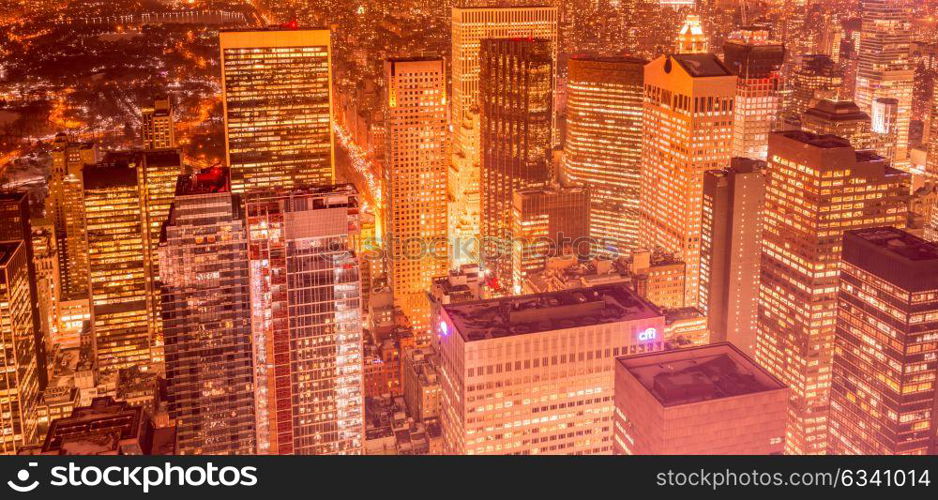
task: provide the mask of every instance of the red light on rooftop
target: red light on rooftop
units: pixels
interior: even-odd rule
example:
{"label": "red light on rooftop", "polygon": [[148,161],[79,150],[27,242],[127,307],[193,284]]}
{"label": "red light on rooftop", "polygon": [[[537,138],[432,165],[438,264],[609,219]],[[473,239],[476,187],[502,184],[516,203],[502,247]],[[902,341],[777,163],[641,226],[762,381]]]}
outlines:
{"label": "red light on rooftop", "polygon": [[299,28],[298,21],[294,19],[286,23],[281,24],[281,27],[287,29],[295,30]]}

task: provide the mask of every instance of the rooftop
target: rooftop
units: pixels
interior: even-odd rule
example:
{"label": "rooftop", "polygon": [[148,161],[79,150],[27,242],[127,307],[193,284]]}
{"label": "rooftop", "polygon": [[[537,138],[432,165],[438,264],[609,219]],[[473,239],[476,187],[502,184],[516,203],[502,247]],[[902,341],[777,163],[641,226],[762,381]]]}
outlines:
{"label": "rooftop", "polygon": [[665,407],[669,407],[785,389],[784,385],[730,343],[724,342],[696,347],[667,351],[642,354],[617,358],[617,363],[626,370]]}
{"label": "rooftop", "polygon": [[3,267],[7,265],[11,257],[19,246],[21,245],[21,240],[15,240],[11,241],[6,241],[0,242],[0,267]]}
{"label": "rooftop", "polygon": [[924,291],[938,289],[938,245],[893,227],[879,227],[845,232],[842,259],[908,291]]}
{"label": "rooftop", "polygon": [[677,62],[693,77],[707,77],[732,76],[733,72],[728,69],[719,58],[712,54],[706,54],[691,53],[687,54],[675,54],[668,56]]}
{"label": "rooftop", "polygon": [[529,295],[518,296],[444,305],[444,310],[456,329],[465,341],[474,341],[606,323],[636,320],[662,316],[655,306],[636,295],[623,284],[611,284],[592,287]]}

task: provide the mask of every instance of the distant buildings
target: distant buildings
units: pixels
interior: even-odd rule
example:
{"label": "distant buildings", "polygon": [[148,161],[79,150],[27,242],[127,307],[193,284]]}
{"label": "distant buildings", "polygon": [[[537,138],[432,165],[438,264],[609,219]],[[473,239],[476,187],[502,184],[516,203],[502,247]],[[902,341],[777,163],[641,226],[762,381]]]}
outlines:
{"label": "distant buildings", "polygon": [[715,56],[708,54],[680,54],[662,56],[645,66],[645,84],[644,135],[642,161],[642,211],[640,241],[644,249],[660,247],[686,263],[685,306],[697,306],[700,251],[700,221],[703,173],[708,170],[721,169],[729,165],[732,146],[733,103],[736,91],[736,76]]}
{"label": "distant buildings", "polygon": [[553,73],[552,46],[549,40],[521,38],[507,39],[486,39],[481,41],[479,94],[481,127],[481,239],[482,262],[486,270],[492,272],[497,282],[494,288],[501,293],[510,293],[513,281],[512,258],[512,210],[514,193],[519,190],[539,186],[549,181],[551,177],[550,155],[553,112]]}
{"label": "distant buildings", "polygon": [[787,121],[797,123],[808,108],[813,107],[819,100],[828,99],[836,101],[843,97],[844,75],[843,71],[827,56],[819,54],[803,55],[801,66],[793,71],[789,80],[786,84],[789,92],[786,102],[783,117]]}
{"label": "distant buildings", "polygon": [[147,150],[176,148],[174,120],[174,114],[171,99],[167,96],[160,98],[154,99],[151,104],[141,109],[142,122],[142,138],[143,148]]}
{"label": "distant buildings", "polygon": [[686,17],[684,23],[679,32],[675,49],[675,53],[680,54],[706,54],[709,50],[709,40],[704,32],[699,15],[689,13]]}
{"label": "distant buildings", "polygon": [[333,157],[331,44],[329,29],[305,29],[273,28],[264,30],[224,30],[219,32],[225,129],[226,163],[231,169],[233,193],[241,193],[254,188],[290,188],[302,185],[329,185],[334,179]]}
{"label": "distant buildings", "polygon": [[754,159],[765,160],[767,155],[768,135],[775,128],[781,108],[781,94],[782,86],[780,70],[785,58],[785,47],[779,42],[770,40],[767,31],[750,30],[741,32],[737,37],[726,42],[723,47],[724,62],[737,76],[736,98],[734,107],[733,130],[733,156]]}
{"label": "distant buildings", "polygon": [[426,294],[432,278],[448,271],[449,259],[447,181],[450,157],[445,66],[443,59],[393,59],[385,62],[386,96],[385,120],[387,143],[384,166],[384,213],[386,217],[384,243],[390,252],[388,257],[389,275],[395,303],[409,319],[421,345],[430,345],[429,305]]}
{"label": "distant buildings", "polygon": [[936,454],[938,419],[934,413],[938,395],[935,385],[936,330],[938,326],[938,247],[891,226],[846,232],[844,236],[832,373],[829,452],[834,454],[909,455]]}
{"label": "distant buildings", "polygon": [[[855,99],[858,106],[870,115],[873,121],[873,132],[893,136],[890,159],[900,168],[907,169],[909,165],[909,131],[912,109],[913,85],[916,72],[910,61],[911,34],[910,25],[913,15],[912,2],[905,0],[862,0],[862,25],[859,44]],[[882,99],[895,100],[892,105]]]}
{"label": "distant buildings", "polygon": [[88,299],[88,250],[85,232],[84,207],[82,199],[82,171],[85,166],[95,164],[98,160],[96,146],[92,143],[81,143],[72,141],[64,134],[58,134],[53,141],[52,162],[49,184],[49,196],[46,204],[46,208],[54,222],[59,260],[61,296],[65,300]]}
{"label": "distant buildings", "polygon": [[586,185],[591,192],[590,213],[590,234],[596,251],[616,255],[626,255],[638,246],[640,204],[642,131],[644,60],[635,58],[595,58],[582,56],[572,58],[568,61],[566,142],[564,148],[564,175],[571,181]]}
{"label": "distant buildings", "polygon": [[38,346],[34,332],[32,299],[30,293],[29,268],[25,243],[20,240],[0,242],[0,352],[6,353],[0,359],[0,409],[0,455],[15,454],[25,446],[33,444],[37,437],[37,425],[36,406],[41,389],[40,380],[45,378],[39,368],[43,366],[38,359]]}
{"label": "distant buildings", "polygon": [[170,216],[164,227],[160,248],[162,287],[162,319],[165,344],[166,394],[169,416],[177,428],[177,454],[251,454],[256,453],[254,369],[252,341],[247,241],[240,197],[231,194],[227,168],[217,167],[179,178]]}
{"label": "distant buildings", "polygon": [[551,293],[522,296],[443,306],[440,345],[442,394],[440,403],[446,453],[478,455],[483,454],[611,454],[613,358],[621,355],[662,349],[664,321],[659,310],[621,285],[609,285]]}
{"label": "distant buildings", "polygon": [[734,157],[728,169],[708,171],[704,176],[701,245],[700,307],[707,316],[712,341],[729,341],[749,356],[754,354],[758,300],[763,216],[766,183],[765,162]]}
{"label": "distant buildings", "polygon": [[808,108],[801,116],[801,130],[819,135],[834,135],[848,140],[856,150],[870,149],[873,147],[870,116],[862,111],[851,101],[823,99]]}
{"label": "distant buildings", "polygon": [[645,455],[776,455],[783,453],[788,391],[785,386],[730,343],[716,343],[698,347],[620,357],[615,360],[615,383],[614,450],[616,454]]}
{"label": "distant buildings", "polygon": [[362,329],[359,266],[353,247],[359,231],[359,196],[351,184],[251,192],[244,199],[247,222],[253,343],[254,347],[258,454],[361,454],[363,443],[363,376]]}
{"label": "distant buildings", "polygon": [[755,359],[771,373],[790,386],[791,396],[785,452],[792,454],[822,454],[828,451],[828,420],[838,281],[842,235],[844,231],[889,225],[903,228],[906,221],[906,203],[910,182],[909,175],[890,167],[884,159],[868,152],[857,152],[845,139],[794,131],[775,133],[770,137],[762,252],[759,317]]}
{"label": "distant buildings", "polygon": [[[481,191],[486,190],[482,185],[480,169],[484,150],[482,144],[482,124],[479,114],[483,106],[481,96],[483,82],[481,48],[482,40],[519,38],[547,40],[546,57],[551,61],[556,61],[559,34],[558,30],[559,14],[556,7],[533,6],[529,7],[513,7],[453,8],[451,21],[452,101],[453,156],[449,178],[449,197],[452,201],[450,212],[450,227],[451,237],[462,240],[480,238]],[[453,264],[470,263],[470,256]],[[552,81],[556,69],[552,68],[547,80]]]}

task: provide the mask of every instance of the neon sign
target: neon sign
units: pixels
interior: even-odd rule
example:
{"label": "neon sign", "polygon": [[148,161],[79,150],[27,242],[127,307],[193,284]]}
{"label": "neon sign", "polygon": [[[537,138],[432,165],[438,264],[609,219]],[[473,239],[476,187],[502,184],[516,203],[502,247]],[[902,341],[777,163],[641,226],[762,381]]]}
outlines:
{"label": "neon sign", "polygon": [[653,340],[657,338],[657,329],[653,327],[649,327],[644,330],[639,332],[638,337],[638,341],[648,341]]}

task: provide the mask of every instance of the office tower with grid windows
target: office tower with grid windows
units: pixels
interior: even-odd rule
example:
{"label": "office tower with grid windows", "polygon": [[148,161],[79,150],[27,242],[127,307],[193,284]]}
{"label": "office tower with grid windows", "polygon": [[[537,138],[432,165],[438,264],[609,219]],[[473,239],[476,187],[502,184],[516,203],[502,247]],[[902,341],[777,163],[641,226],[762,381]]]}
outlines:
{"label": "office tower with grid windows", "polygon": [[162,313],[165,356],[167,410],[176,427],[177,454],[254,454],[256,449],[254,372],[246,231],[239,196],[231,194],[228,168],[212,167],[194,174],[179,177],[170,216],[165,225],[159,248],[162,285]]}
{"label": "office tower with grid windows", "polygon": [[515,192],[512,210],[512,294],[521,294],[526,278],[544,270],[550,258],[562,256],[587,257],[590,253],[589,229],[590,217],[590,190],[583,186],[554,183],[545,187],[524,189]]}
{"label": "office tower with grid windows", "polygon": [[[556,7],[532,6],[528,7],[499,7],[453,8],[451,24],[452,52],[452,102],[451,109],[453,136],[451,169],[448,182],[451,238],[458,240],[473,240],[480,236],[481,185],[481,128],[480,117],[481,65],[482,59],[480,53],[483,39],[531,38],[548,41],[550,59],[556,61],[558,49],[558,32],[559,14]],[[455,265],[479,261],[477,256],[460,256]]]}
{"label": "office tower with grid windows", "polygon": [[729,167],[733,125],[733,106],[736,90],[736,77],[716,56],[709,54],[679,54],[662,56],[645,66],[645,95],[642,167],[640,245],[649,249],[661,248],[686,263],[685,306],[696,307],[699,275],[702,187],[704,171]]}
{"label": "office tower with grid windows", "polygon": [[419,345],[430,345],[429,303],[427,295],[432,278],[446,273],[449,265],[447,178],[450,158],[445,65],[443,59],[393,59],[385,63],[386,98],[385,121],[387,143],[384,168],[385,232],[385,241],[389,250],[390,280],[395,303],[410,320]]}
{"label": "office tower with grid windows", "polygon": [[934,412],[938,390],[935,385],[938,323],[938,246],[896,228],[882,227],[844,233],[833,362],[830,423],[830,454],[895,455],[936,454],[938,419]]}
{"label": "office tower with grid windows", "polygon": [[512,39],[486,39],[481,42],[480,102],[482,160],[481,169],[481,248],[483,266],[495,277],[497,293],[511,293],[513,275],[511,254],[512,212],[514,191],[543,185],[551,179],[551,139],[553,106],[551,42],[545,40],[516,38]]}
{"label": "office tower with grid windows", "polygon": [[64,300],[88,299],[88,251],[84,223],[84,205],[82,199],[82,171],[85,166],[94,165],[97,161],[97,148],[93,143],[72,141],[64,134],[60,133],[55,137],[51,154],[52,160],[49,184],[49,195],[46,207],[54,222],[59,260],[61,294]]}
{"label": "office tower with grid windows", "polygon": [[221,58],[223,106],[225,129],[226,163],[231,169],[233,191],[238,194],[254,188],[291,188],[295,186],[332,184],[334,177],[333,131],[331,127],[332,108],[331,33],[326,29],[269,28],[261,30],[222,30],[219,35]]}
{"label": "office tower with grid windows", "polygon": [[644,59],[617,57],[598,58],[582,56],[570,59],[568,64],[566,141],[564,148],[564,174],[570,181],[586,185],[591,193],[589,235],[595,242],[594,250],[611,255],[627,255],[638,246],[640,202],[642,130]]}
{"label": "office tower with grid windows", "polygon": [[711,341],[729,341],[749,356],[754,353],[761,253],[761,245],[765,188],[765,161],[734,157],[729,168],[707,171],[704,175],[701,244],[700,309],[707,316]]}
{"label": "office tower with grid windows", "polygon": [[257,444],[259,454],[360,454],[364,443],[363,358],[359,263],[354,250],[360,229],[358,194],[351,184],[250,192],[244,199],[247,222],[253,345],[255,349]]}
{"label": "office tower with grid windows", "polygon": [[40,368],[32,315],[29,269],[25,242],[21,240],[0,241],[0,348],[5,354],[0,360],[0,445],[0,455],[15,455],[21,448],[35,443],[37,438],[35,405],[40,393]]}
{"label": "office tower with grid windows", "polygon": [[[898,168],[909,169],[909,132],[912,110],[913,89],[915,70],[910,57],[912,36],[911,23],[913,15],[912,4],[909,0],[862,0],[862,26],[860,32],[855,97],[856,104],[873,118],[873,132],[890,136],[890,144],[886,149],[891,152],[888,157]],[[894,107],[884,103],[883,99],[895,100]],[[884,119],[876,120],[881,113]]]}
{"label": "office tower with grid windows", "polygon": [[47,383],[46,362],[46,346],[43,333],[43,322],[40,316],[40,305],[43,297],[40,293],[39,281],[33,243],[33,229],[31,221],[31,211],[28,192],[22,191],[0,191],[0,241],[18,240],[23,242],[27,265],[30,294],[31,319],[33,323],[32,331],[35,338],[34,342],[37,350],[38,375],[41,388],[45,388]]}
{"label": "office tower with grid windows", "polygon": [[741,30],[723,45],[724,62],[737,76],[737,82],[733,126],[733,156],[762,160],[766,160],[768,137],[769,133],[773,130],[781,108],[781,77],[780,70],[785,58],[785,50],[780,42],[770,40],[768,32],[759,30]]}
{"label": "office tower with grid windows", "polygon": [[791,387],[786,449],[789,454],[824,454],[828,449],[828,420],[832,357],[837,309],[837,292],[843,231],[888,225],[903,228],[906,223],[910,176],[888,165],[888,161],[870,152],[857,151],[844,139],[833,136],[820,136],[800,131],[776,132],[770,136],[760,282],[760,300],[755,358],[761,365]]}
{"label": "office tower with grid windows", "polygon": [[142,128],[141,133],[144,150],[176,148],[174,117],[172,102],[169,96],[160,98],[154,99],[149,105],[141,109]]}
{"label": "office tower with grid windows", "polygon": [[441,415],[445,452],[452,454],[579,455],[612,453],[614,357],[664,349],[664,319],[659,309],[638,296],[622,283],[540,294],[517,296],[442,306],[440,326],[441,380]]}
{"label": "office tower with grid windows", "polygon": [[152,318],[150,306],[154,297],[147,276],[148,267],[147,263],[148,235],[144,203],[139,183],[141,175],[139,168],[131,161],[131,155],[121,153],[107,156],[103,161],[83,169],[82,184],[88,252],[92,331],[98,371],[107,371],[147,364],[151,362]]}

